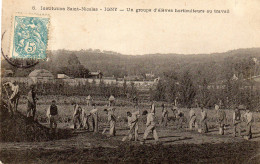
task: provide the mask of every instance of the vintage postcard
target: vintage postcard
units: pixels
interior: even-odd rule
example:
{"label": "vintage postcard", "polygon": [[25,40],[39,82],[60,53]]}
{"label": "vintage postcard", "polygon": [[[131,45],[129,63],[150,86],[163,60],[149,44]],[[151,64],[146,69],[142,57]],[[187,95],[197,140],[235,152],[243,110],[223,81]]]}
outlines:
{"label": "vintage postcard", "polygon": [[125,0],[2,0],[1,35],[1,75],[0,148],[0,163],[251,163],[260,163],[260,0],[151,0],[147,1]]}

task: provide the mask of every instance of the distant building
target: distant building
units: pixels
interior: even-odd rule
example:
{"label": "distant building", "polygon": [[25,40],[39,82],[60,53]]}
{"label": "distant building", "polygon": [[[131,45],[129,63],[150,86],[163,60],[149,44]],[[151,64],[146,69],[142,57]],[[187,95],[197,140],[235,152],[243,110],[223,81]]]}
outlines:
{"label": "distant building", "polygon": [[98,79],[102,79],[103,75],[104,74],[100,71],[96,71],[98,72],[89,72],[89,77],[92,78]]}
{"label": "distant building", "polygon": [[51,72],[47,71],[49,70],[41,69],[37,69],[33,71],[27,76],[35,83],[36,83],[40,82],[43,83],[54,82],[54,77]]}
{"label": "distant building", "polygon": [[124,76],[124,80],[129,81],[136,81],[143,80],[143,77],[142,76],[134,75],[130,75],[128,76]]}
{"label": "distant building", "polygon": [[104,77],[102,78],[102,82],[104,82],[106,84],[113,84],[117,83],[117,79],[113,76],[114,77]]}
{"label": "distant building", "polygon": [[147,79],[154,79],[155,77],[156,76],[152,73],[146,73],[145,76]]}
{"label": "distant building", "polygon": [[[247,88],[251,88],[252,86],[252,89],[256,90],[260,90],[260,75],[256,75],[258,76],[252,76],[251,78],[243,79],[242,82],[242,86],[240,86],[240,89]],[[209,84],[208,88],[223,89],[224,89],[227,81],[226,80],[223,80],[219,81]],[[231,80],[235,81],[239,79],[234,75],[231,79]]]}
{"label": "distant building", "polygon": [[57,78],[60,79],[70,79],[70,77],[65,74],[57,74]]}

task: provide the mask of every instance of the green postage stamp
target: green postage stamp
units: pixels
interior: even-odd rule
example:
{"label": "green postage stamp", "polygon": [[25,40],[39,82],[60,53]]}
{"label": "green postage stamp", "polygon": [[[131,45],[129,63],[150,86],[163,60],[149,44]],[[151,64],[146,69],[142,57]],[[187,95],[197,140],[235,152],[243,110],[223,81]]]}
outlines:
{"label": "green postage stamp", "polygon": [[48,33],[49,17],[40,15],[15,15],[13,18],[13,23],[11,39],[11,58],[18,59],[46,59],[46,51],[48,43]]}

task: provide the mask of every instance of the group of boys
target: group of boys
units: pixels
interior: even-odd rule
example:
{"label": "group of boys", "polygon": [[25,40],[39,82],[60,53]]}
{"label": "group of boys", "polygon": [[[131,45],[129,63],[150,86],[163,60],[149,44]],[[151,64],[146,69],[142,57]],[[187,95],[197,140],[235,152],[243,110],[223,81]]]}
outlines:
{"label": "group of boys", "polygon": [[[74,129],[78,129],[77,124],[81,128],[89,129],[89,119],[92,124],[93,130],[94,132],[98,132],[98,110],[95,105],[91,96],[90,95],[86,98],[88,107],[92,103],[93,108],[88,114],[76,103],[71,103],[74,107],[73,120]],[[150,113],[146,109],[141,115],[147,115],[147,119],[146,128],[142,142],[144,143],[149,133],[153,133],[155,140],[158,141],[158,136],[155,127],[155,105],[156,104],[152,103]],[[136,142],[138,139],[138,119],[140,116],[140,110],[132,113],[131,112],[127,112],[129,131],[128,136],[130,140],[134,139]],[[115,136],[116,132],[115,126],[116,122],[116,118],[114,113],[115,109],[113,107],[115,103],[115,98],[112,94],[109,99],[109,107],[104,110],[106,112],[109,125],[109,132],[110,136]],[[36,103],[37,99],[35,85],[31,85],[27,97],[27,117],[31,117],[35,120],[36,107]],[[10,111],[17,111],[18,103],[20,95],[18,83],[15,83],[8,82],[3,85],[11,87],[12,94],[8,98],[10,106]],[[47,116],[49,119],[51,131],[55,131],[57,124],[58,109],[55,100],[53,100],[51,105],[47,111]],[[224,110],[219,107],[222,105],[214,105],[217,112],[217,120],[219,128],[219,134],[224,135],[225,128],[226,122],[226,114]],[[241,136],[241,127],[242,119],[240,110],[237,106],[233,114],[234,136]],[[251,131],[253,119],[253,115],[248,108],[244,116],[246,123],[246,134],[245,139],[252,139],[252,131]],[[198,131],[206,133],[208,132],[207,117],[207,113],[204,107],[201,107],[201,114],[200,127]],[[197,118],[194,109],[189,107],[189,129],[192,130],[194,126],[198,129]],[[168,120],[168,112],[166,109],[164,104],[162,104],[162,110],[161,123],[163,126],[167,126]],[[174,107],[173,111],[178,117],[183,118],[180,111],[175,108]],[[138,105],[138,102],[137,98],[134,99],[135,105],[136,109]],[[105,127],[103,134],[108,130]]]}
{"label": "group of boys", "polygon": [[[13,113],[14,110],[16,113],[20,96],[19,86],[17,82],[15,81],[13,82],[7,82],[3,84],[5,90],[8,97],[9,105],[9,110]],[[33,117],[31,118],[35,119],[36,109],[36,102],[38,99],[36,95],[36,87],[35,85],[31,85],[28,93],[26,98],[27,100],[27,112],[26,116],[29,117]],[[7,89],[6,91],[6,86],[9,86],[11,90],[12,94],[9,96]]]}
{"label": "group of boys", "polygon": [[[77,129],[77,125],[78,125],[82,128],[89,129],[89,125],[88,121],[91,120],[93,129],[94,132],[98,132],[98,114],[99,110],[96,108],[95,104],[91,105],[94,107],[93,108],[88,115],[78,104],[74,103],[73,102],[74,108],[73,121],[74,125],[74,129]],[[149,113],[147,110],[143,111],[142,115],[147,115],[147,119],[146,128],[142,141],[140,142],[144,144],[149,134],[152,133],[154,137],[155,140],[158,141],[158,137],[155,126],[155,106],[153,103],[151,106],[151,110]],[[129,131],[126,137],[130,140],[138,141],[138,123],[140,115],[140,110],[138,110],[134,112],[130,113],[128,110],[127,115]],[[114,113],[115,112],[115,108],[113,107],[113,103],[109,103],[109,106],[102,111],[106,112],[109,129],[109,136],[115,136],[116,134],[116,117]],[[105,134],[108,128],[104,128],[102,134]]]}
{"label": "group of boys", "polygon": [[[98,117],[99,119],[98,113],[98,109],[96,108],[96,104],[93,103],[92,105],[93,109],[88,112],[90,113],[88,113],[83,109],[82,109],[80,105],[74,102],[72,102],[73,110],[73,128],[75,129],[82,128],[87,130],[91,129],[90,128],[89,120],[91,122],[93,130],[92,131],[96,133],[98,132]],[[46,114],[49,120],[51,133],[52,132],[56,132],[58,115],[58,110],[55,99],[54,101],[53,99],[51,106],[47,109],[47,113]],[[115,135],[115,117],[113,113],[114,109],[115,108],[109,108],[104,110],[106,113],[107,111],[108,118],[109,123],[110,121],[110,133],[111,135]]]}
{"label": "group of boys", "polygon": [[201,133],[208,133],[207,115],[206,109],[202,106],[200,108],[201,115],[200,124],[200,129],[197,121],[197,118],[194,108],[189,107],[189,129],[192,130],[193,130],[193,127],[198,128],[198,131]]}
{"label": "group of boys", "polygon": [[[99,110],[97,109],[95,104],[92,104],[93,108],[88,114],[76,103],[73,103],[74,108],[73,119],[74,129],[78,129],[77,125],[79,125],[79,128],[84,128],[88,130],[89,130],[89,125],[88,120],[89,122],[89,119],[92,124],[93,130],[94,132],[98,132],[98,122],[99,118],[98,116]],[[143,138],[141,142],[141,143],[145,143],[146,140],[149,134],[152,133],[154,137],[154,138],[157,142],[159,140],[156,129],[155,116],[155,105],[154,103],[151,105],[151,109],[149,113],[147,110],[143,111],[142,115],[147,116],[146,130],[145,130]],[[127,115],[129,131],[126,137],[130,140],[138,141],[139,118],[141,114],[139,109],[136,111],[131,113],[128,110]],[[109,103],[109,106],[103,110],[106,113],[107,117],[108,127],[109,125],[109,136],[115,136],[116,134],[116,117],[114,113],[115,112],[115,108],[113,107],[113,103]],[[102,134],[105,134],[108,129],[108,128],[104,128]],[[52,123],[50,120],[50,126],[52,129]],[[55,127],[57,126],[55,121]]]}
{"label": "group of boys", "polygon": [[[220,106],[216,104],[215,107],[215,109],[217,112],[216,116],[219,129],[219,133],[220,135],[224,135],[225,128],[227,124],[227,120],[226,113]],[[242,117],[240,109],[237,107],[236,106],[233,115],[233,124],[234,130],[233,135],[234,137],[241,136],[241,129]],[[251,113],[248,107],[246,110],[246,112],[244,115],[246,126],[246,134],[244,138],[247,139],[247,140],[252,138],[252,134],[251,127],[252,129],[253,116],[252,111]],[[207,115],[206,109],[203,107],[201,107],[201,113],[200,128],[197,130],[202,133],[206,133],[208,132]],[[193,108],[190,108],[189,115],[189,128],[191,131],[195,125],[195,129],[199,127],[198,126],[195,112]]]}
{"label": "group of boys", "polygon": [[[234,137],[237,137],[237,132],[239,137],[240,135],[241,137],[241,128],[242,118],[240,110],[238,107],[236,107],[234,112],[233,115],[234,134]],[[245,139],[252,139],[252,131],[251,131],[253,120],[253,113],[248,109],[250,108],[247,108],[243,118],[245,119],[246,127],[246,134]]]}
{"label": "group of boys", "polygon": [[[142,115],[145,116],[147,115],[146,127],[143,138],[142,137],[141,144],[144,144],[149,134],[152,133],[155,140],[157,142],[159,141],[159,137],[158,137],[156,129],[155,112],[155,105],[156,104],[152,103],[151,108],[149,112],[146,110],[143,111]],[[140,114],[140,110],[133,112],[132,113],[128,111],[127,114],[128,124],[129,130],[128,134],[128,138],[131,142],[131,140],[138,141],[138,133],[139,125],[138,125]],[[125,139],[127,138],[123,138],[123,142]]]}
{"label": "group of boys", "polygon": [[75,129],[82,128],[88,130],[90,129],[90,126],[89,121],[92,125],[92,131],[96,133],[97,132],[98,132],[98,114],[98,109],[96,108],[96,104],[93,103],[92,105],[93,109],[88,112],[90,113],[88,113],[83,109],[76,103],[74,102],[72,103],[73,107],[73,128]]}

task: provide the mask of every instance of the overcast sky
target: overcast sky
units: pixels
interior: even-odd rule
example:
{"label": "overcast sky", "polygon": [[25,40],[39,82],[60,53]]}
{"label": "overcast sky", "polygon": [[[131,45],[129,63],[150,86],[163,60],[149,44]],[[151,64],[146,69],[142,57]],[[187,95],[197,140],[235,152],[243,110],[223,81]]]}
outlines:
{"label": "overcast sky", "polygon": [[[3,10],[2,31],[7,31],[7,36],[11,36],[11,17],[15,12],[28,13],[42,13],[50,15],[50,25],[49,50],[63,49],[76,50],[93,48],[94,49],[109,50],[127,54],[172,53],[190,54],[222,52],[234,49],[243,48],[260,47],[260,0],[195,0],[191,2],[188,0],[177,0],[173,2],[160,0],[134,2],[133,0],[129,1],[103,1],[73,0],[38,0],[3,0]],[[40,11],[40,6],[67,7],[80,7],[84,6],[89,7],[119,7],[120,9],[133,8],[145,8],[192,9],[229,9],[230,13],[228,14],[165,13],[107,12],[102,11],[97,12],[49,11]],[[10,44],[9,38],[4,41],[3,47],[7,49]],[[34,4],[37,10],[33,11],[31,8]]]}

